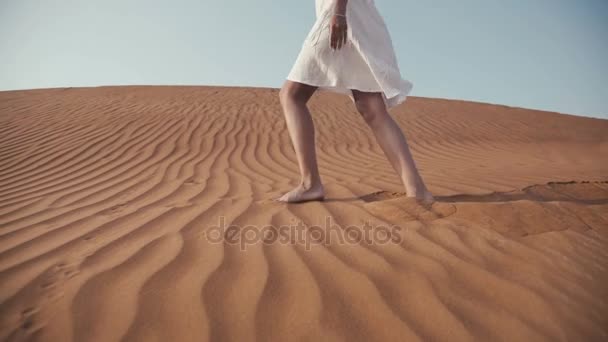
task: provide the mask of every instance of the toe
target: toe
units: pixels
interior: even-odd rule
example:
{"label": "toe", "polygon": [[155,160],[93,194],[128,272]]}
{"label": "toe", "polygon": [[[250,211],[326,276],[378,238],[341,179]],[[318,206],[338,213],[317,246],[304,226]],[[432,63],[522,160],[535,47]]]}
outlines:
{"label": "toe", "polygon": [[281,197],[277,198],[277,201],[282,202],[290,202],[291,192],[289,192],[284,194]]}

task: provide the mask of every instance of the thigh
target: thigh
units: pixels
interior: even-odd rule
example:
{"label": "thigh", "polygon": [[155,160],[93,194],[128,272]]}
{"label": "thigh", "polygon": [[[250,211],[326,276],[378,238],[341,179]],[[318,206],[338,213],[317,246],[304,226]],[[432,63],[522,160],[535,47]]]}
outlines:
{"label": "thigh", "polygon": [[283,95],[295,100],[306,102],[310,99],[318,87],[307,84],[289,80],[285,80],[285,81],[281,89]]}

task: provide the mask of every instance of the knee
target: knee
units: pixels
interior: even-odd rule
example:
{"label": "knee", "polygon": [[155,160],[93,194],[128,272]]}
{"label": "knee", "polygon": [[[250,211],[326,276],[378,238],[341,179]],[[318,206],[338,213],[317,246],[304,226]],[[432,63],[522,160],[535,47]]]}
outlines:
{"label": "knee", "polygon": [[369,101],[362,99],[358,100],[355,100],[355,105],[357,110],[361,115],[367,124],[371,125],[377,122],[381,119],[382,113],[374,104]]}
{"label": "knee", "polygon": [[284,85],[279,92],[279,96],[280,102],[282,106],[297,104],[306,104],[306,100],[304,94],[295,87],[288,85]]}

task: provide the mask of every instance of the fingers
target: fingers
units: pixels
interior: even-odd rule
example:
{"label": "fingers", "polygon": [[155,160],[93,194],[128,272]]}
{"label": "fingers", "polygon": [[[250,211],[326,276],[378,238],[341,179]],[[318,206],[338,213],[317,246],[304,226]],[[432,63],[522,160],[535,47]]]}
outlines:
{"label": "fingers", "polygon": [[347,24],[333,24],[331,30],[330,45],[332,49],[339,49],[343,47],[347,42],[348,38],[347,29]]}
{"label": "fingers", "polygon": [[344,46],[346,44],[347,40],[347,25],[345,24],[342,31],[342,34],[340,42],[340,48]]}
{"label": "fingers", "polygon": [[336,40],[337,40],[336,44],[337,48],[338,49],[342,48],[346,43],[347,39],[347,32],[346,28],[342,28],[339,32],[338,36]]}
{"label": "fingers", "polygon": [[335,46],[336,50],[340,49],[341,48],[342,34],[342,27],[339,27],[337,31],[336,38],[336,42]]}
{"label": "fingers", "polygon": [[344,21],[340,28],[341,28],[339,32],[340,33],[338,39],[338,49],[340,49],[346,43],[346,39],[347,27],[346,21]]}

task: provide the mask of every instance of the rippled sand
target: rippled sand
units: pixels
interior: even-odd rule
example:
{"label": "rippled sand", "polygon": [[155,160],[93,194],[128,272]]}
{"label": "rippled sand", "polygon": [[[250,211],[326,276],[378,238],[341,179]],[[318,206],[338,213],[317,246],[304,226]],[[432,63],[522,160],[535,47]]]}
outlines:
{"label": "rippled sand", "polygon": [[[398,178],[348,97],[318,92],[309,103],[316,127],[319,165],[328,200],[290,205],[270,201],[298,184],[298,169],[275,89],[215,87],[125,86],[0,92],[0,339],[54,341],[401,341],[428,340],[457,341],[583,341],[608,340],[608,121],[483,103],[413,97],[391,112],[404,131],[423,177],[438,201],[428,206],[408,200]],[[366,240],[342,233],[364,225],[393,228],[391,238]],[[302,235],[271,235],[296,222]],[[215,229],[222,221],[233,230]]]}

